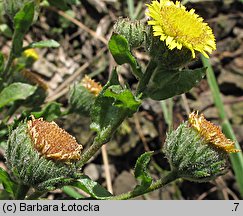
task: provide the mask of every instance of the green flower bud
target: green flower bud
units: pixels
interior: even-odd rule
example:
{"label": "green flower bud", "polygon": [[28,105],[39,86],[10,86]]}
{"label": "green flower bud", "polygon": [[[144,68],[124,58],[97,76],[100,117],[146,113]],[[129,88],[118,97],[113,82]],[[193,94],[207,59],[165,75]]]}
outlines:
{"label": "green flower bud", "polygon": [[136,48],[140,47],[143,43],[145,38],[145,26],[141,21],[137,20],[135,20],[133,21],[128,18],[119,18],[115,24],[114,27],[114,33],[119,34],[125,37],[127,40],[131,48]]}
{"label": "green flower bud", "polygon": [[154,37],[152,31],[151,27],[148,27],[146,33],[145,48],[148,53],[153,61],[157,62],[160,67],[162,67],[172,69],[176,69],[182,67],[191,61],[192,59],[191,51],[185,47],[183,47],[179,50],[180,49],[172,49],[174,50],[169,49],[165,42],[160,40],[158,37]]}
{"label": "green flower bud", "polygon": [[3,4],[5,12],[10,18],[11,19],[13,20],[18,11],[22,8],[23,8],[26,3],[30,2],[34,2],[35,4],[35,10],[34,23],[37,20],[39,12],[40,0],[3,0]]}
{"label": "green flower bud", "polygon": [[73,112],[80,114],[89,115],[91,108],[92,107],[94,103],[96,98],[100,92],[102,88],[102,86],[98,83],[91,79],[87,76],[85,76],[82,80],[80,84],[77,84],[71,87],[69,97],[70,111]]}
{"label": "green flower bud", "polygon": [[238,152],[238,150],[234,149],[234,143],[226,138],[217,126],[206,120],[203,115],[199,115],[192,112],[189,117],[189,121],[181,124],[178,128],[170,133],[167,137],[163,150],[170,164],[172,170],[176,172],[179,177],[192,181],[201,182],[209,181],[214,179],[218,176],[225,174],[227,170],[228,165],[227,156],[227,152]]}
{"label": "green flower bud", "polygon": [[78,144],[74,138],[62,129],[57,126],[54,122],[47,122],[40,119],[33,119],[29,121],[21,123],[16,129],[11,132],[7,145],[6,153],[5,153],[7,165],[14,179],[20,184],[35,188],[40,191],[51,190],[77,178],[78,172],[74,163],[80,159],[80,153],[82,146]]}

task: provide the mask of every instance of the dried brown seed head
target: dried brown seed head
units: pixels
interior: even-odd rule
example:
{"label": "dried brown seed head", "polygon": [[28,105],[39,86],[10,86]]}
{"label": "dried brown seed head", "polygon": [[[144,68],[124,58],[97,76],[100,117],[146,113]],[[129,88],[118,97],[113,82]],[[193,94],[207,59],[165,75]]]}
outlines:
{"label": "dried brown seed head", "polygon": [[67,162],[76,161],[80,159],[80,157],[82,146],[77,143],[75,138],[68,133],[64,130],[59,127],[55,122],[47,122],[42,119],[34,119],[32,116],[32,120],[28,121],[27,126],[28,124],[28,130],[32,140],[34,143],[34,147],[39,153],[47,158],[59,161]]}

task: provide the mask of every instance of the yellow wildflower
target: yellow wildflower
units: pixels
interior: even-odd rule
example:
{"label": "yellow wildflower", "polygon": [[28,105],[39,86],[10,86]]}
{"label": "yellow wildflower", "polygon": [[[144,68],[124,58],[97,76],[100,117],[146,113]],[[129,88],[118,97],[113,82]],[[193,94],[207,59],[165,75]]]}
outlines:
{"label": "yellow wildflower", "polygon": [[198,116],[198,112],[192,112],[189,116],[189,125],[197,131],[204,139],[207,143],[211,144],[217,148],[229,153],[233,153],[240,152],[240,150],[236,149],[235,150],[234,142],[226,138],[224,134],[221,131],[219,127],[210,122],[206,120],[203,114],[199,115]]}
{"label": "yellow wildflower", "polygon": [[39,57],[38,53],[35,51],[36,50],[31,48],[26,50],[23,52],[23,54],[25,57],[33,59],[35,61],[36,61],[40,58]]}
{"label": "yellow wildflower", "polygon": [[208,57],[207,53],[210,53],[217,48],[216,47],[215,38],[211,28],[209,27],[207,23],[204,23],[202,18],[198,15],[194,13],[194,9],[187,11],[185,6],[182,5],[179,1],[173,2],[169,0],[160,0],[160,2],[153,0],[151,4],[147,4],[149,12],[145,14],[153,19],[148,21],[148,24],[152,26],[154,36],[159,36],[161,41],[164,41],[170,50],[176,48],[180,50],[183,47],[185,47],[192,51],[192,57],[195,58],[195,51],[202,53],[206,57]]}

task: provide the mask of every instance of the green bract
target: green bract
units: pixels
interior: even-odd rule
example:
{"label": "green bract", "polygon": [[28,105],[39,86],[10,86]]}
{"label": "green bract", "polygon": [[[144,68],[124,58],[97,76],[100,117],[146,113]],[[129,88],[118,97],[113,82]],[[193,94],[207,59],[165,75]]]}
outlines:
{"label": "green bract", "polygon": [[153,36],[150,28],[147,28],[146,33],[145,48],[147,52],[150,56],[153,61],[157,62],[157,64],[161,67],[169,69],[173,69],[180,68],[184,66],[192,60],[192,56],[190,50],[187,50],[189,49],[183,47],[181,50],[177,49],[170,50],[166,44],[166,43],[159,40],[159,38]]}
{"label": "green bract", "polygon": [[20,184],[22,184],[31,187],[31,186],[38,190],[42,191],[47,190],[51,190],[71,182],[75,179],[78,174],[75,165],[71,163],[67,164],[59,161],[55,161],[47,159],[39,154],[37,150],[33,148],[33,144],[27,129],[27,123],[25,122],[20,124],[17,128],[11,132],[7,145],[6,154],[6,159],[7,165],[11,173],[12,178],[16,180]]}
{"label": "green bract", "polygon": [[81,84],[76,84],[72,86],[70,90],[69,97],[70,111],[73,112],[77,113],[81,115],[89,115],[92,107],[95,101],[96,97],[96,96],[89,91]]}

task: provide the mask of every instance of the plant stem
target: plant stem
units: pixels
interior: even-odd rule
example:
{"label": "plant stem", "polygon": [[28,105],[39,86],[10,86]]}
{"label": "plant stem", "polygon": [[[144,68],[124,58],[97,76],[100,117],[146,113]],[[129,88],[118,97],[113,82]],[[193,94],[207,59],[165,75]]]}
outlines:
{"label": "plant stem", "polygon": [[154,70],[157,66],[157,64],[153,61],[151,60],[148,64],[148,65],[145,72],[139,82],[138,85],[136,92],[136,94],[137,96],[144,91],[154,71]]}
{"label": "plant stem", "polygon": [[160,188],[177,179],[178,177],[177,172],[175,171],[171,171],[164,177],[156,181],[149,186],[146,190],[142,191],[138,190],[132,191],[115,196],[107,198],[109,199],[107,200],[124,200],[131,199],[138,196],[142,195]]}
{"label": "plant stem", "polygon": [[9,71],[13,61],[15,57],[14,56],[12,52],[13,51],[11,51],[7,61],[7,63],[4,69],[3,74],[4,76],[8,76]]}
{"label": "plant stem", "polygon": [[[207,75],[208,83],[210,87],[213,97],[215,105],[218,110],[220,119],[221,119],[222,123],[222,129],[226,136],[226,137],[235,141],[235,145],[236,149],[241,149],[239,144],[233,131],[231,124],[230,124],[225,111],[223,102],[221,96],[218,84],[211,65],[209,61],[209,60],[202,56],[201,58],[204,66],[208,67],[206,75]],[[243,180],[242,182],[243,176],[243,157],[242,152],[237,152],[239,153],[230,154],[230,158],[233,169],[235,173],[236,179],[237,182],[240,190],[241,197],[243,198]]]}
{"label": "plant stem", "polygon": [[98,138],[100,137],[96,137],[93,143],[81,156],[81,160],[77,163],[77,167],[81,167],[80,168],[85,164],[86,164],[89,159],[101,148],[104,143],[105,145],[105,142],[101,139]]}
{"label": "plant stem", "polygon": [[29,190],[30,187],[26,185],[22,184],[19,184],[17,188],[16,194],[15,195],[15,199],[18,200],[22,200],[24,199],[26,195]]}

